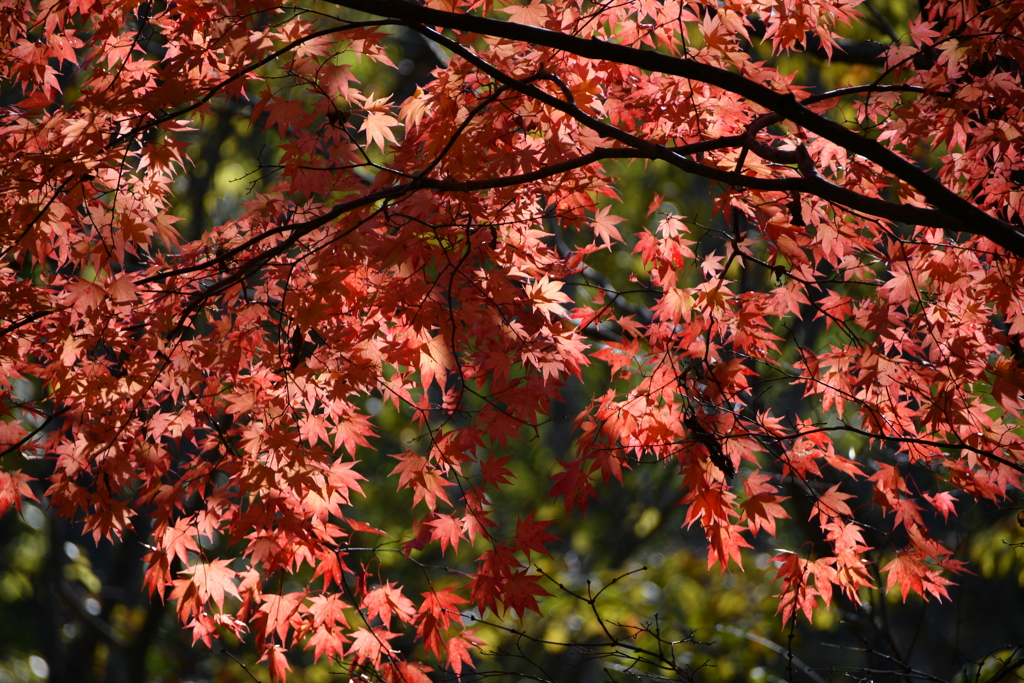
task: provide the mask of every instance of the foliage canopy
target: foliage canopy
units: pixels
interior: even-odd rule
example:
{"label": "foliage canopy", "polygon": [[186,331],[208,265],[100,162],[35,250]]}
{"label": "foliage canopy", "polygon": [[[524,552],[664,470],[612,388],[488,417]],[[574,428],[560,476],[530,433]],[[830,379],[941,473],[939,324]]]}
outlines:
{"label": "foliage canopy", "polygon": [[[228,1],[9,1],[0,15],[0,160],[0,445],[0,512],[40,498],[99,539],[120,537],[130,526],[147,535],[146,588],[170,600],[196,640],[252,633],[275,679],[285,679],[292,646],[370,666],[388,680],[423,681],[431,665],[462,672],[481,643],[463,611],[527,613],[545,593],[530,559],[549,552],[551,520],[527,511],[508,529],[491,503],[497,491],[515,485],[515,450],[564,410],[559,393],[602,366],[608,375],[575,418],[574,441],[555,466],[548,493],[567,515],[586,512],[598,489],[642,463],[675,472],[686,526],[704,532],[710,568],[723,570],[789,516],[811,520],[805,545],[777,552],[778,609],[785,622],[877,586],[941,600],[962,566],[941,531],[966,498],[1002,501],[1024,472],[1021,411],[1024,406],[1024,161],[1021,157],[1024,1],[928,0],[899,32],[852,0],[729,3],[707,0],[495,3],[488,0],[331,0],[308,6]],[[218,102],[238,107],[273,142],[246,178],[252,190],[237,214],[192,237],[175,228],[175,182],[191,165],[189,138]],[[376,436],[368,399],[412,418],[419,433],[393,452],[392,486],[411,492],[413,534],[396,540],[370,522],[362,463]],[[640,227],[619,216],[618,172],[629,162],[660,165],[709,181],[706,216],[686,215],[656,195]],[[365,63],[386,65],[397,30],[432,43],[439,68],[402,101],[359,76]],[[468,570],[436,575],[431,590],[414,596],[365,555],[381,538],[410,563],[431,547]],[[838,87],[801,82],[778,66],[793,51],[851,65]],[[428,659],[407,658],[389,643],[411,631]],[[870,460],[836,451],[851,433],[872,447]],[[628,277],[603,275],[614,254],[630,264]],[[24,462],[46,461],[46,481],[29,478]]]}

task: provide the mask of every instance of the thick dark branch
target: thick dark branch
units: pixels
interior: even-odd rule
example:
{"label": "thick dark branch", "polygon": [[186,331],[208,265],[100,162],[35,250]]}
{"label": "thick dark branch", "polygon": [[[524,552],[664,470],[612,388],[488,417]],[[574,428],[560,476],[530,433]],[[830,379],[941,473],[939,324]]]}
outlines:
{"label": "thick dark branch", "polygon": [[[679,76],[709,84],[745,98],[844,148],[849,152],[869,159],[923,195],[927,201],[951,219],[938,227],[985,236],[1018,256],[1024,256],[1024,235],[1010,224],[991,216],[961,197],[923,170],[876,141],[866,138],[823,116],[816,114],[805,107],[790,93],[778,93],[739,74],[685,58],[679,58],[595,39],[586,39],[521,24],[432,9],[404,0],[331,0],[333,4],[410,23],[419,23],[541,45],[572,53],[585,58],[629,64],[645,70]],[[850,205],[833,197],[838,194],[833,191],[830,200]],[[857,207],[867,211],[871,208]]]}
{"label": "thick dark branch", "polygon": [[[661,159],[687,172],[725,183],[763,191],[800,192],[814,195],[857,211],[889,220],[959,232],[986,234],[979,230],[971,230],[955,217],[943,211],[887,202],[881,198],[869,197],[827,181],[810,168],[801,168],[804,177],[780,178],[767,178],[744,175],[704,165],[684,155],[696,153],[690,145],[678,148],[670,148],[650,142],[585,114],[574,105],[559,99],[533,86],[514,79],[475,55],[455,41],[449,39],[421,25],[413,24],[412,27],[456,53],[499,82],[565,113],[601,135],[618,141],[638,151],[635,157]],[[1014,232],[1020,242],[1017,252],[1004,243],[1004,247],[1024,256],[1024,236]],[[733,136],[727,139],[738,145],[749,141],[746,136]],[[981,212],[957,197],[957,201]],[[707,141],[719,146],[721,141]]]}
{"label": "thick dark branch", "polygon": [[[421,186],[441,191],[458,192],[472,192],[513,186],[545,179],[549,177],[607,159],[655,159],[662,158],[659,153],[645,152],[630,148],[599,148],[588,154],[544,167],[534,171],[521,174],[466,181],[460,181],[423,178],[418,181]],[[693,154],[736,146],[742,143],[742,136],[729,136],[673,149],[672,153],[685,154]]]}

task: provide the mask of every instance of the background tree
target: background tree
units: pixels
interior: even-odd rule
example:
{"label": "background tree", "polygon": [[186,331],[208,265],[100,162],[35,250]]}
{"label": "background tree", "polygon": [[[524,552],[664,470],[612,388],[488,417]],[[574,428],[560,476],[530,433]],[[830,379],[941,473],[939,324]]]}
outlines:
{"label": "background tree", "polygon": [[[77,523],[95,540],[122,539],[110,575],[127,577],[141,558],[150,599],[168,599],[197,642],[250,637],[273,677],[284,678],[298,645],[361,675],[419,681],[433,668],[467,676],[474,648],[515,643],[495,664],[507,672],[511,656],[546,666],[524,643],[550,633],[549,649],[577,641],[625,674],[728,679],[760,657],[790,678],[827,666],[946,680],[961,672],[999,681],[1019,667],[1020,624],[951,648],[957,659],[919,665],[903,609],[888,622],[886,596],[948,599],[972,548],[984,571],[1015,521],[1008,493],[1020,485],[1020,175],[1020,4],[930,3],[912,18],[902,5],[658,3],[434,3],[345,1],[298,7],[264,3],[14,3],[3,15],[3,334],[2,506],[27,511],[14,544],[48,539],[63,576],[45,581],[90,629],[94,675],[144,671],[138,653],[159,628],[159,610],[102,595],[103,582],[28,498]],[[578,555],[611,527],[657,543],[669,525],[702,539],[709,568],[745,563],[757,590],[743,607],[696,606],[728,621],[707,636],[655,619],[678,571],[694,577],[691,549],[617,544],[591,554],[585,575]],[[807,663],[793,651],[798,618],[833,607],[864,654]],[[797,82],[792,52],[834,59],[831,69]],[[590,528],[597,490],[634,506]],[[552,592],[548,623],[511,626],[496,619],[527,616]],[[707,666],[712,640],[754,655]],[[975,514],[1010,520],[970,543]],[[757,634],[776,608],[789,640]],[[20,598],[39,563],[8,571]],[[628,564],[645,553],[666,590]],[[229,175],[240,201],[207,201]],[[572,537],[573,553],[549,560],[557,533]]]}

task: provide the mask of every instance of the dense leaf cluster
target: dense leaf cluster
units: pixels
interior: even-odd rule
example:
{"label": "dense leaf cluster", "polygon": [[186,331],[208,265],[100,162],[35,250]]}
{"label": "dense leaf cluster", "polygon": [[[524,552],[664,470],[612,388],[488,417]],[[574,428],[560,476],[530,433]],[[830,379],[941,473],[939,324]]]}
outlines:
{"label": "dense leaf cluster", "polygon": [[[460,674],[481,643],[466,614],[535,611],[546,592],[530,560],[556,539],[532,513],[503,536],[491,500],[514,482],[513,449],[551,419],[559,393],[595,363],[608,367],[609,385],[575,416],[575,444],[559,461],[548,492],[568,514],[586,511],[598,487],[643,462],[677,473],[685,523],[706,537],[709,567],[743,563],[742,550],[794,514],[789,495],[809,496],[815,538],[777,555],[780,614],[787,621],[877,585],[940,600],[961,566],[940,530],[963,496],[999,501],[1021,483],[1024,289],[1022,1],[931,0],[889,45],[868,49],[872,78],[823,92],[757,58],[757,49],[858,54],[840,31],[864,18],[850,0],[747,2],[644,0],[612,4],[562,0],[499,4],[486,0],[335,0],[304,9],[267,1],[193,0],[166,3],[22,1],[0,11],[0,312],[0,512],[38,497],[100,539],[120,536],[142,516],[148,521],[146,588],[171,601],[196,640],[252,633],[275,679],[285,679],[292,646],[371,667],[388,681],[425,681],[429,665],[405,657],[391,642],[410,631],[434,663]],[[188,135],[218,101],[237,102],[276,142],[240,215],[193,239],[183,239],[170,210],[175,180],[189,167]],[[432,543],[463,566],[415,596],[359,552],[387,533],[367,522],[362,457],[375,434],[367,396],[411,416],[420,434],[394,452],[393,485],[411,491],[413,536],[395,540],[406,559]],[[611,159],[663,164],[712,181],[714,223],[679,214],[656,197],[636,238],[624,238]],[[388,39],[400,27],[433,43],[445,64],[402,103],[354,75],[361,61],[389,65]],[[608,251],[637,254],[642,262],[626,291],[592,267]],[[854,460],[835,449],[844,432],[867,438],[879,457]],[[18,459],[46,459],[53,471],[41,485],[23,473]],[[803,395],[801,411],[773,404],[789,387]]]}

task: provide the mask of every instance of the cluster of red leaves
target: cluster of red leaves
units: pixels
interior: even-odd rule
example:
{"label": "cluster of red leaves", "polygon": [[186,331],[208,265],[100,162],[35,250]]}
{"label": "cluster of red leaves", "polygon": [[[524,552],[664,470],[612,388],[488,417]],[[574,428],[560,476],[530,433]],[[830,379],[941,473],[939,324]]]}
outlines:
{"label": "cluster of red leaves", "polygon": [[[130,1],[8,1],[0,14],[0,78],[20,95],[0,112],[0,445],[53,464],[44,496],[59,515],[80,520],[96,539],[116,537],[143,515],[150,535],[146,587],[172,600],[196,639],[252,632],[275,679],[285,678],[290,646],[371,665],[388,680],[426,681],[427,667],[407,660],[389,643],[409,631],[433,658],[459,674],[479,643],[459,610],[534,611],[545,592],[528,563],[555,538],[530,514],[504,539],[487,494],[514,481],[504,452],[549,414],[552,397],[588,363],[607,363],[614,382],[578,419],[579,446],[562,460],[549,494],[583,513],[598,484],[647,457],[679,473],[686,523],[706,532],[710,566],[741,562],[741,550],[787,515],[782,483],[811,496],[824,544],[815,557],[780,554],[781,610],[786,620],[840,591],[853,601],[872,580],[852,485],[868,481],[891,526],[870,543],[888,545],[887,587],[941,598],[958,563],[929,532],[929,521],[955,513],[955,491],[996,501],[1019,482],[1024,456],[1020,434],[1024,305],[1021,238],[1021,1],[994,5],[936,0],[887,53],[888,85],[811,95],[747,53],[742,42],[763,38],[778,52],[818,41],[826,52],[838,50],[836,24],[858,18],[852,2],[718,3],[645,1],[588,7],[571,0],[493,8],[489,2],[340,0],[316,19],[264,1],[188,0],[153,14]],[[362,404],[370,394],[415,417],[427,446],[395,453],[394,482],[413,494],[416,534],[405,551],[433,544],[477,562],[465,579],[413,598],[353,556],[353,534],[379,533],[360,518],[360,456],[375,432]],[[169,211],[172,181],[186,170],[186,135],[215,97],[251,103],[253,122],[277,133],[280,157],[272,185],[246,203],[243,215],[182,244]],[[715,208],[730,225],[711,254],[696,243],[704,230],[651,204],[652,227],[636,240],[653,305],[639,316],[583,262],[598,249],[622,249],[621,220],[596,201],[617,196],[599,161],[612,158],[658,159],[732,186],[716,196]],[[348,66],[354,57],[389,64],[382,41],[397,22],[456,54],[428,85],[401,104],[364,89]],[[815,419],[775,414],[758,400],[761,385],[773,380],[801,386]],[[835,431],[858,431],[879,451],[879,462],[855,461],[835,453]],[[27,476],[11,468],[0,476],[0,512],[36,495]],[[905,161],[944,148],[938,187]],[[829,349],[805,348],[787,329],[832,329]],[[821,115],[840,105],[855,107],[863,136]],[[452,41],[422,25],[430,22],[483,37]],[[575,251],[551,235],[552,223],[579,232]],[[280,575],[312,576],[301,591],[280,592]],[[345,6],[392,19],[347,21]],[[930,474],[931,491],[910,480],[911,471]],[[684,43],[687,25],[704,36],[697,46]],[[472,420],[451,422],[473,404]],[[755,15],[770,17],[755,37]]]}

